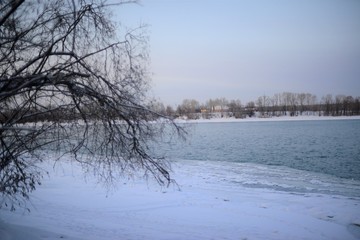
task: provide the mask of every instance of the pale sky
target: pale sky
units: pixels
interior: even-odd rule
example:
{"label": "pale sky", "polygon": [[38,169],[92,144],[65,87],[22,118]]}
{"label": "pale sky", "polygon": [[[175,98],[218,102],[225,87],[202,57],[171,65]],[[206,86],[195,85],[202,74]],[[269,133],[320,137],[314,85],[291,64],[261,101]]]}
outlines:
{"label": "pale sky", "polygon": [[360,96],[360,0],[143,0],[140,5],[125,5],[117,14],[125,25],[135,26],[141,23],[149,24],[150,48],[153,94],[166,104],[176,105],[181,103],[183,99],[189,98],[204,102],[210,98],[224,97],[228,99],[239,99],[244,103],[254,100],[264,94],[268,96],[286,91],[299,93],[306,92],[315,94],[320,98],[327,93]]}

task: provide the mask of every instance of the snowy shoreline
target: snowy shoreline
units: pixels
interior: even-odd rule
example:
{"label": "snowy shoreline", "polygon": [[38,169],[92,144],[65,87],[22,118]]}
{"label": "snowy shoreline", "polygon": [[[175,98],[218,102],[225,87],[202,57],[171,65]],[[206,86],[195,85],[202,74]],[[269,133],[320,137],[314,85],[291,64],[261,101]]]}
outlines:
{"label": "snowy shoreline", "polygon": [[43,185],[33,194],[30,213],[22,211],[14,212],[0,211],[0,240],[19,239],[35,240],[42,239],[88,239],[92,240],[103,239],[152,239],[156,240],[167,239],[322,239],[356,239],[360,237],[360,198],[316,193],[303,193],[276,191],[271,189],[249,188],[237,184],[237,179],[243,170],[239,169],[240,173],[223,168],[221,164],[193,161],[175,161],[173,165],[173,177],[177,180],[178,186],[172,185],[168,188],[159,187],[155,182],[141,179],[122,180],[114,191],[107,192],[92,179],[84,179],[80,168],[76,164],[64,162],[54,168],[50,163],[43,168],[50,170],[50,178],[44,180]]}
{"label": "snowy shoreline", "polygon": [[225,123],[230,122],[228,123],[235,122],[259,122],[280,121],[306,121],[333,120],[360,120],[360,116],[324,116],[305,115],[301,116],[296,116],[292,117],[290,116],[268,117],[264,118],[260,117],[248,117],[243,119],[239,118],[237,119],[233,117],[216,118],[206,119],[187,120],[179,119],[174,120],[179,123]]}

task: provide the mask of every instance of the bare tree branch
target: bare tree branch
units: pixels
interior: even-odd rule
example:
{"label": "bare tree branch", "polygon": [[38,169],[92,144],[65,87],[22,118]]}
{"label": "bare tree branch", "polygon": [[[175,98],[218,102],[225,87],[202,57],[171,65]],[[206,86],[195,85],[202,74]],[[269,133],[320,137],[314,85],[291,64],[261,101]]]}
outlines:
{"label": "bare tree branch", "polygon": [[25,0],[14,0],[16,1],[12,1],[8,4],[11,4],[11,8],[10,9],[0,20],[0,26],[2,26],[9,17],[19,8],[21,4],[23,4]]}
{"label": "bare tree branch", "polygon": [[129,31],[123,36],[117,35],[114,23],[109,19],[108,8],[138,1],[122,1],[111,3],[101,0],[67,1],[49,0],[39,4],[35,1],[18,1],[6,0],[0,2],[0,184],[0,206],[9,206],[22,205],[40,182],[42,173],[38,166],[43,159],[43,151],[58,153],[59,157],[66,155],[79,162],[86,169],[96,173],[100,180],[108,184],[115,180],[117,176],[123,176],[130,172],[142,171],[144,175],[152,176],[161,184],[167,185],[172,182],[169,172],[169,165],[162,159],[154,156],[149,147],[158,136],[172,129],[179,135],[184,131],[167,117],[148,108],[146,92],[149,80],[147,69],[147,39],[140,28]]}

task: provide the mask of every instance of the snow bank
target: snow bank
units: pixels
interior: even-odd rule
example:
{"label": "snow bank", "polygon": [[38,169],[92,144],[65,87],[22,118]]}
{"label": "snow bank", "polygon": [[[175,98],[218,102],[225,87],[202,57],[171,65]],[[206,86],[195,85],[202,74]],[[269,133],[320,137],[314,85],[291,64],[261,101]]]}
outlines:
{"label": "snow bank", "polygon": [[51,173],[51,178],[45,180],[43,185],[32,195],[31,213],[0,211],[0,240],[17,239],[85,239],[89,240],[104,239],[157,239],[266,239],[355,239],[359,238],[360,210],[360,198],[316,193],[281,192],[269,189],[247,188],[234,181],[239,173],[223,170],[221,163],[212,163],[193,161],[178,161],[173,163],[174,176],[179,186],[173,185],[168,188],[161,188],[151,181],[147,182],[140,179],[124,180],[119,182],[118,188],[108,193],[91,178],[84,179],[78,166],[67,163],[58,164],[54,169],[49,165],[44,165]]}

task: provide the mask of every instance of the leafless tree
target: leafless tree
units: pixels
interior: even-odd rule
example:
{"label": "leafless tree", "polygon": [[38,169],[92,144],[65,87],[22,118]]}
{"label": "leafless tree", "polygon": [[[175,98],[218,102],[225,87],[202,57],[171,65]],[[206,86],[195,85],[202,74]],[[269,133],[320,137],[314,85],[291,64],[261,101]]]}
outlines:
{"label": "leafless tree", "polygon": [[268,96],[264,95],[259,97],[258,98],[256,102],[256,104],[260,113],[261,113],[261,116],[265,116],[268,115],[268,108],[270,104],[270,98]]}
{"label": "leafless tree", "polygon": [[323,113],[326,116],[333,116],[335,114],[334,111],[334,107],[333,105],[334,103],[332,94],[327,94],[327,95],[322,97]]}
{"label": "leafless tree", "polygon": [[250,117],[253,117],[255,114],[255,109],[256,111],[255,104],[253,101],[251,101],[247,103],[245,109],[246,114]]}
{"label": "leafless tree", "polygon": [[312,111],[314,113],[318,110],[317,107],[317,102],[316,98],[317,99],[316,95],[314,95],[310,93],[306,93],[306,97],[305,100],[307,107],[308,111]]}
{"label": "leafless tree", "polygon": [[285,97],[285,93],[277,93],[276,95],[275,93],[271,99],[271,102],[274,109],[273,110],[273,115],[277,116],[286,115],[287,107]]}
{"label": "leafless tree", "polygon": [[207,100],[205,104],[207,111],[212,112],[214,112],[215,111],[215,107],[217,103],[216,102],[216,101],[212,99],[208,99],[210,100]]}
{"label": "leafless tree", "polygon": [[187,117],[189,119],[195,119],[199,118],[200,108],[200,104],[197,100],[193,99],[184,99],[181,105],[178,106],[177,111],[179,115],[183,115]]}
{"label": "leafless tree", "polygon": [[176,117],[175,112],[175,111],[171,105],[167,105],[165,110],[166,114],[166,116],[173,118],[174,118]]}
{"label": "leafless tree", "polygon": [[[167,184],[171,182],[167,164],[153,156],[149,150],[149,142],[162,132],[163,125],[148,122],[163,116],[146,108],[146,92],[148,85],[147,62],[148,62],[147,39],[142,27],[127,31],[123,36],[119,36],[116,24],[110,19],[109,8],[136,1],[120,1],[109,3],[103,0],[50,0],[46,1],[2,0],[0,4],[0,197],[0,206],[7,206],[13,209],[18,205],[22,205],[40,182],[43,174],[38,165],[44,158],[40,150],[54,150],[62,154],[68,154],[88,169],[92,169],[104,182],[111,182],[117,177],[132,171],[144,170],[143,174],[155,177],[160,184]],[[170,121],[170,124],[178,133],[182,131]]]}
{"label": "leafless tree", "polygon": [[299,93],[301,94],[297,94],[297,96],[299,107],[300,115],[302,115],[304,111],[306,111],[305,101],[306,97],[306,94],[304,93]]}
{"label": "leafless tree", "polygon": [[[163,103],[158,100],[154,99],[153,100],[152,99],[148,105],[148,108],[153,111],[161,114],[162,115],[166,115],[166,109]],[[155,117],[157,117],[156,115]]]}
{"label": "leafless tree", "polygon": [[345,116],[348,116],[353,115],[353,110],[355,107],[355,101],[353,97],[351,96],[346,96],[343,100],[342,108],[343,112],[344,117]]}
{"label": "leafless tree", "polygon": [[229,110],[233,115],[236,118],[241,118],[245,117],[243,115],[241,102],[238,98],[237,100],[231,100],[228,105]]}
{"label": "leafless tree", "polygon": [[354,100],[353,108],[352,113],[354,115],[360,115],[360,97],[356,97]]}

